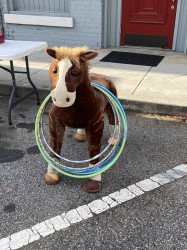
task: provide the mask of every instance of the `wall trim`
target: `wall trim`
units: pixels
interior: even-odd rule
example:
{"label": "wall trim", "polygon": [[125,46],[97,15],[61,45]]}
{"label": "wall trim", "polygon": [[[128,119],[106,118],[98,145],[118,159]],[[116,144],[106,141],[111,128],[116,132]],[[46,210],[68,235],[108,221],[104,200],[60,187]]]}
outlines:
{"label": "wall trim", "polygon": [[63,17],[45,16],[26,15],[10,14],[4,14],[4,19],[5,23],[13,24],[32,25],[50,26],[61,27],[68,27],[72,28],[73,26],[73,18],[71,17]]}

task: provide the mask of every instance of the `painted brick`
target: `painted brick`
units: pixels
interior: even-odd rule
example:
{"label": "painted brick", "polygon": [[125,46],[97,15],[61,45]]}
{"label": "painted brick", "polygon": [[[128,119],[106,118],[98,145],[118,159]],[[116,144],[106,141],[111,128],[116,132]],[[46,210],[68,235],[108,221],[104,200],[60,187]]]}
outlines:
{"label": "painted brick", "polygon": [[45,224],[47,223],[44,222],[36,224],[33,228],[32,226],[32,230],[34,231],[37,231],[40,235],[44,237],[49,235],[53,233],[55,231],[54,228],[50,228]]}
{"label": "painted brick", "polygon": [[131,185],[127,187],[131,192],[137,196],[142,195],[144,193],[139,187],[134,184]]}
{"label": "painted brick", "polygon": [[115,200],[119,203],[121,203],[129,200],[135,197],[135,195],[127,189],[126,188],[122,189],[119,191],[113,193],[108,196]]}
{"label": "painted brick", "polygon": [[[7,39],[46,41],[49,46],[63,46],[61,45],[70,46],[87,46],[93,49],[100,49],[102,42],[102,21],[103,17],[102,12],[102,0],[71,0],[69,8],[69,16],[74,18],[74,28],[46,27],[44,26],[20,25],[4,24],[5,31],[5,35]],[[0,0],[0,2],[3,6],[4,13],[8,13],[6,1]]]}
{"label": "painted brick", "polygon": [[73,209],[71,210],[65,214],[65,218],[71,223],[69,224],[73,224],[81,221],[83,218],[82,219],[76,209]]}
{"label": "painted brick", "polygon": [[102,198],[103,201],[108,203],[110,206],[110,207],[114,207],[118,205],[119,204],[108,196],[106,196]]}
{"label": "painted brick", "polygon": [[174,178],[177,179],[182,177],[184,176],[171,169],[170,169],[165,172]]}
{"label": "painted brick", "polygon": [[155,182],[150,179],[146,179],[142,181],[141,181],[135,184],[142,190],[145,191],[149,191],[154,189],[160,186],[159,184]]}
{"label": "painted brick", "polygon": [[5,250],[9,249],[9,245],[10,237],[6,237],[8,238],[4,238],[0,239],[0,248],[1,250]]}
{"label": "painted brick", "polygon": [[81,218],[85,219],[89,218],[93,216],[90,209],[87,205],[83,205],[83,206],[77,208],[77,210],[79,214],[81,217]]}
{"label": "painted brick", "polygon": [[70,224],[66,218],[64,217],[64,213],[61,217],[60,215],[55,217],[54,217],[49,220],[52,225],[53,225],[54,229],[58,231],[62,229],[66,228],[70,226]]}
{"label": "painted brick", "polygon": [[110,208],[108,204],[109,203],[107,203],[100,199],[96,200],[95,200],[88,204],[88,205],[92,212],[98,214],[104,211],[109,209]]}
{"label": "painted brick", "polygon": [[184,164],[180,165],[176,167],[175,167],[172,169],[178,173],[183,176],[187,175],[187,164]]}
{"label": "painted brick", "polygon": [[35,234],[31,229],[27,229],[23,230],[19,232],[12,235],[11,234],[10,244],[10,248],[13,249],[17,249],[23,247],[23,246],[28,244],[30,238],[32,238],[31,242],[38,240],[40,238],[39,234]]}
{"label": "painted brick", "polygon": [[172,178],[172,177],[168,175],[163,173],[160,173],[155,175],[151,177],[150,178],[150,179],[160,184],[161,185],[167,184],[168,183],[174,180],[174,178]]}

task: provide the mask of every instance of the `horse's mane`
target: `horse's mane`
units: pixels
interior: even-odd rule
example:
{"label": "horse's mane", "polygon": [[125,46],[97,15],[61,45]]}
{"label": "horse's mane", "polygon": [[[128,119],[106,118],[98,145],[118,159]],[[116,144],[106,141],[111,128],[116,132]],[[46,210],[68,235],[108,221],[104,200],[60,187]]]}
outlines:
{"label": "horse's mane", "polygon": [[65,47],[56,47],[54,48],[56,52],[56,57],[61,60],[61,59],[66,58],[68,58],[74,62],[79,65],[80,62],[79,61],[80,55],[85,52],[88,51],[88,48],[84,46],[85,47],[77,47],[73,48]]}

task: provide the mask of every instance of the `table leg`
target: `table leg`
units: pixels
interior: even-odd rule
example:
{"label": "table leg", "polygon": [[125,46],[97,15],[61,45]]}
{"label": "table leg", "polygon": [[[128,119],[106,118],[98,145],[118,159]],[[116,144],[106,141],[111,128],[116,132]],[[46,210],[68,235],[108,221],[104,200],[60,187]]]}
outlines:
{"label": "table leg", "polygon": [[28,60],[28,56],[26,56],[25,59],[26,65],[26,69],[27,77],[29,82],[33,88],[35,92],[37,100],[37,104],[40,105],[40,101],[38,91],[36,87],[32,81],[30,75],[29,64]]}
{"label": "table leg", "polygon": [[10,97],[9,101],[8,110],[8,117],[9,125],[12,125],[11,114],[11,110],[13,106],[13,99],[16,88],[16,82],[14,68],[13,61],[10,61],[10,73],[12,78],[12,82],[13,84]]}
{"label": "table leg", "polygon": [[[10,97],[8,107],[8,119],[9,125],[12,125],[11,112],[12,109],[19,103],[23,100],[27,98],[27,97],[32,95],[35,94],[37,99],[37,104],[40,105],[40,101],[38,91],[36,87],[32,81],[30,75],[28,59],[28,56],[25,57],[26,67],[26,71],[15,71],[14,68],[13,60],[10,60],[10,69],[0,65],[0,68],[10,73],[11,74],[12,82],[12,88]],[[26,74],[27,76],[27,78],[33,89],[33,90],[28,93],[25,95],[19,98],[15,101],[13,101],[14,96],[16,88],[16,82],[15,73]]]}

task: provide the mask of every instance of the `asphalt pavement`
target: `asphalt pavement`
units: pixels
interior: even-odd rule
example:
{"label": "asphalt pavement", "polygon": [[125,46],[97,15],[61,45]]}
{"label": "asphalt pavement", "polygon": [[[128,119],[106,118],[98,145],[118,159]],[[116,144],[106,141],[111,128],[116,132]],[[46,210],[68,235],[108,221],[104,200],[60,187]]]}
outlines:
{"label": "asphalt pavement", "polygon": [[[154,116],[147,118],[138,113],[127,112],[128,128],[128,140],[124,151],[117,163],[109,170],[103,174],[103,188],[101,192],[96,194],[88,194],[84,192],[83,187],[84,180],[79,180],[63,177],[61,183],[55,186],[47,186],[42,179],[47,166],[37,148],[34,135],[34,123],[38,107],[33,100],[24,101],[14,109],[12,115],[13,125],[9,126],[7,120],[7,112],[8,98],[0,96],[0,103],[0,195],[1,199],[0,220],[0,238],[6,237],[36,224],[105,196],[140,181],[184,163],[187,158],[187,125],[185,120],[178,122],[174,120],[166,119],[160,120]],[[25,249],[143,249],[187,249],[187,176],[167,184],[101,213],[79,223],[40,239],[22,248]],[[75,130],[67,129],[63,150],[63,155],[73,159],[82,159],[87,157],[86,143],[76,143],[71,139]],[[106,146],[109,133],[106,125],[102,147]]]}

